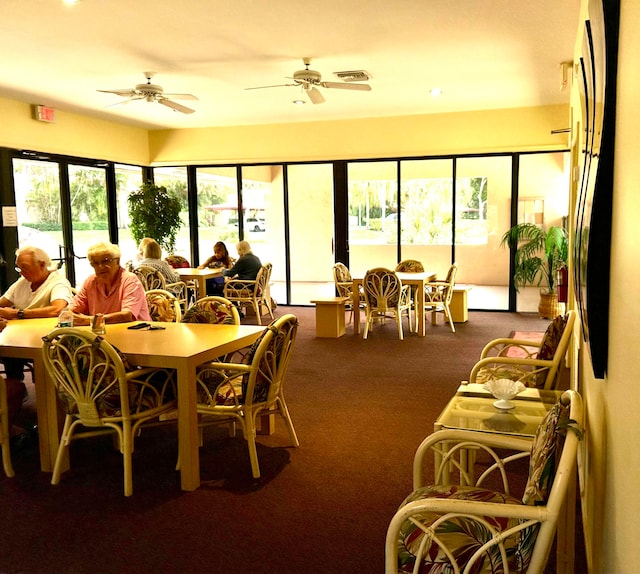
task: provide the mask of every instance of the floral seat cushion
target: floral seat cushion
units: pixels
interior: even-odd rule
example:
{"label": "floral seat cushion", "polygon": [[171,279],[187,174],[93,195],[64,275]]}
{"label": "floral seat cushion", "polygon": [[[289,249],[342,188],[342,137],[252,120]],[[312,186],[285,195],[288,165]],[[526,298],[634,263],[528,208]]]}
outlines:
{"label": "floral seat cushion", "polygon": [[[233,375],[232,370],[226,371],[205,367],[198,369],[197,382],[198,403],[210,406],[218,405],[237,406],[244,404],[248,382],[249,374],[244,373]],[[260,402],[266,400],[269,390],[270,380],[263,375],[261,370],[258,370],[254,393],[253,402]],[[272,326],[268,326],[242,357],[241,364],[248,365],[252,363],[256,352],[264,337]],[[274,343],[278,345],[278,339]]]}
{"label": "floral seat cushion", "polygon": [[[435,540],[439,540],[451,551],[458,565],[465,565],[478,548],[491,539],[492,533],[485,525],[468,517],[455,516],[433,526],[442,515],[435,513],[426,512],[418,517],[420,525],[414,520],[406,520],[400,531],[398,542],[398,572],[409,573],[417,571],[421,574],[441,574],[453,572],[448,557]],[[428,486],[416,490],[403,502],[402,506],[412,501],[436,498],[482,501],[483,502],[520,505],[521,501],[512,496],[481,488],[454,486]],[[519,571],[517,566],[519,561],[518,550],[520,535],[515,535],[504,541],[509,563],[511,571]],[[474,574],[494,572],[491,565],[501,562],[494,556],[499,555],[499,549],[493,548],[489,556],[485,555],[475,563]],[[499,531],[505,530],[518,524],[518,519],[506,519],[496,520],[490,519],[492,527]],[[414,571],[416,561],[421,561],[420,568]]]}

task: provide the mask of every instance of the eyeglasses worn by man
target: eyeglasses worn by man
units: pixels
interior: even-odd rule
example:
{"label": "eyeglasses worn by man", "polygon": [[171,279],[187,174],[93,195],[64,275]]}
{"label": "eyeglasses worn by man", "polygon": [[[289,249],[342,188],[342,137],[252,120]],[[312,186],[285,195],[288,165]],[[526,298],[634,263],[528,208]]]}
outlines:
{"label": "eyeglasses worn by man", "polygon": [[121,253],[118,246],[110,243],[103,242],[91,246],[86,253],[95,274],[87,278],[77,294],[72,307],[74,314],[74,325],[90,325],[92,315],[103,314],[106,323],[119,323],[137,320],[150,321],[151,319],[146,300],[144,288],[135,274],[125,270],[120,264]]}

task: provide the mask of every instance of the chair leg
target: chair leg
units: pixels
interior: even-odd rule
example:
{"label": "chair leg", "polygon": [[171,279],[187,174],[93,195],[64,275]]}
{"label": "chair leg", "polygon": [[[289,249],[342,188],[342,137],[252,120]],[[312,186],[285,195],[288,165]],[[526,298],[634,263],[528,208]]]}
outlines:
{"label": "chair leg", "polygon": [[62,462],[68,450],[70,439],[70,431],[72,420],[72,415],[66,415],[63,430],[62,432],[54,466],[51,482],[52,485],[57,485],[60,481]]}
{"label": "chair leg", "polygon": [[255,314],[257,318],[258,325],[262,325],[261,318],[260,309],[260,305],[254,301],[252,304]]}
{"label": "chair leg", "polygon": [[245,430],[245,434],[247,442],[252,472],[252,476],[256,479],[260,477],[260,472],[257,454],[256,439],[255,413],[253,413],[245,419]]}
{"label": "chair leg", "polygon": [[456,333],[455,329],[454,322],[453,322],[451,313],[448,307],[444,308],[445,319],[449,322],[452,332]]}
{"label": "chair leg", "polygon": [[121,446],[123,458],[124,482],[124,496],[130,496],[133,494],[132,475],[132,465],[133,437],[131,428],[126,428],[126,424],[123,429],[122,444]]}
{"label": "chair leg", "polygon": [[291,441],[295,447],[298,447],[300,443],[293,425],[288,408],[284,399],[281,395],[277,400],[278,408],[281,414],[284,419],[288,429]]}
{"label": "chair leg", "polygon": [[398,310],[395,315],[396,315],[396,319],[398,328],[399,340],[403,340],[402,318],[402,313]]}

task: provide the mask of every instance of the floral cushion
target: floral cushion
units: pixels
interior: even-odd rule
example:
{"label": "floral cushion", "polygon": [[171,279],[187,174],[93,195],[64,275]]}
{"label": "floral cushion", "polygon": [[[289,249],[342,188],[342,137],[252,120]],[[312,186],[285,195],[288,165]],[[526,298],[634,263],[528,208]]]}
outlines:
{"label": "floral cushion", "polygon": [[209,313],[212,318],[211,322],[217,324],[235,324],[235,322],[232,310],[232,304],[214,300],[205,301],[207,300],[198,302],[199,307],[206,313]]}
{"label": "floral cushion", "polygon": [[[478,521],[462,516],[453,516],[433,527],[434,522],[443,516],[437,513],[426,512],[404,522],[400,530],[398,542],[398,572],[407,573],[418,571],[422,574],[443,574],[453,572],[449,560],[440,546],[434,541],[436,537],[452,552],[459,566],[464,567],[476,550],[493,537],[490,530]],[[412,501],[436,498],[471,500],[483,502],[520,505],[521,501],[512,496],[486,489],[474,487],[454,486],[428,486],[416,490],[403,502],[402,506]],[[503,572],[499,556],[499,549],[494,547],[475,563],[471,573],[476,574],[487,572]],[[505,545],[510,571],[519,571],[520,560],[518,549],[520,533],[507,539]],[[495,529],[502,531],[518,525],[518,519],[484,517]],[[421,561],[420,569],[414,570],[416,561]]]}
{"label": "floral cushion", "polygon": [[170,255],[165,258],[165,260],[171,267],[176,268],[189,268],[190,266],[189,261],[183,257],[178,255]]}
{"label": "floral cushion", "polygon": [[531,505],[546,504],[555,475],[557,464],[563,448],[569,421],[569,413],[568,406],[563,405],[559,400],[546,415],[539,427],[531,449],[529,475],[522,501],[524,504]]}
{"label": "floral cushion", "polygon": [[[540,348],[537,355],[537,359],[548,360],[552,360],[555,354],[567,323],[568,316],[558,315],[548,326],[542,340]],[[547,375],[547,370],[537,373],[537,385],[540,389],[544,386]]]}
{"label": "floral cushion", "polygon": [[215,316],[210,310],[199,305],[196,304],[189,307],[182,320],[183,323],[216,323]]}
{"label": "floral cushion", "polygon": [[176,312],[173,303],[166,297],[159,294],[147,295],[147,301],[151,318],[153,321],[170,322],[174,322],[176,319]]}
{"label": "floral cushion", "polygon": [[[209,406],[218,405],[240,405],[244,403],[249,376],[249,372],[233,377],[231,369],[227,371],[215,369],[204,366],[198,370],[197,378],[198,382],[198,402]],[[254,391],[254,402],[265,401],[268,394],[270,381],[262,373],[260,369],[257,374],[257,379]],[[258,348],[269,328],[267,328],[252,345],[247,352],[242,355],[241,364],[251,364]]]}

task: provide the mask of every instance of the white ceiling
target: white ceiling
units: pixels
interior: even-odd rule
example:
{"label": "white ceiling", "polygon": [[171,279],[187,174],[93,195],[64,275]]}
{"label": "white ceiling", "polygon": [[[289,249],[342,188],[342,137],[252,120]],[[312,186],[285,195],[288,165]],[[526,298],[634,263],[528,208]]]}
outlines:
{"label": "white ceiling", "polygon": [[[561,62],[571,61],[577,29],[580,0],[97,0],[82,0],[75,6],[65,6],[62,0],[0,0],[0,96],[149,128],[188,128],[423,114],[568,103],[569,89],[561,91]],[[332,72],[365,69],[371,76],[371,92],[321,89],[326,103],[295,105],[291,102],[301,96],[301,90],[292,86],[248,91],[247,87],[289,83],[293,72],[303,68],[302,57],[312,57],[311,68],[321,72],[323,81],[339,81]],[[117,95],[101,93],[97,89],[125,89],[145,82],[143,71],[156,71],[153,82],[162,86],[166,92],[195,94],[200,100],[180,102],[197,110],[187,116],[159,104],[140,101],[106,108],[124,99]],[[429,89],[439,86],[444,92],[438,100],[428,96]]]}

